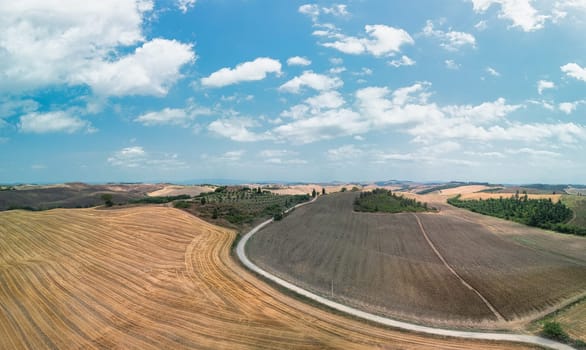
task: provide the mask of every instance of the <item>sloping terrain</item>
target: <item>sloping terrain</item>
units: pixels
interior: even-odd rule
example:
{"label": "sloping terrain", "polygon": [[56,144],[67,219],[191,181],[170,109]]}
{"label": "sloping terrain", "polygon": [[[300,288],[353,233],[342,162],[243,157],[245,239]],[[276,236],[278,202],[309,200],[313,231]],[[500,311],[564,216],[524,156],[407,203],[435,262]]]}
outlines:
{"label": "sloping terrain", "polygon": [[508,344],[428,337],[379,328],[328,312],[287,296],[262,282],[235,263],[230,254],[230,246],[235,236],[234,232],[207,223],[179,210],[162,207],[136,207],[121,210],[61,209],[39,212],[12,211],[0,213],[0,345],[2,349],[283,349],[373,349],[497,349],[524,348]]}
{"label": "sloping terrain", "polygon": [[103,204],[104,202],[100,197],[104,194],[111,194],[113,203],[125,203],[129,200],[145,197],[147,193],[161,188],[163,186],[158,185],[142,184],[122,184],[100,185],[91,185],[80,183],[71,183],[67,184],[48,186],[20,186],[13,189],[0,191],[0,210],[23,208],[38,210],[43,210],[55,208],[76,208],[89,207]]}
{"label": "sloping terrain", "polygon": [[213,192],[215,188],[208,186],[187,186],[173,185],[169,185],[162,188],[152,192],[150,192],[146,195],[155,197],[160,196],[172,196],[185,195],[196,196],[202,193],[209,192]]}
{"label": "sloping terrain", "polygon": [[474,220],[474,215],[468,221],[441,214],[383,214],[357,213],[352,211],[353,193],[341,193],[322,197],[314,204],[298,209],[282,221],[268,226],[253,237],[248,246],[248,254],[251,260],[262,268],[317,293],[368,311],[418,322],[422,321],[439,325],[501,327],[519,319],[530,318],[570,298],[576,297],[586,292],[586,261],[548,251],[522,247],[513,240],[495,235]]}

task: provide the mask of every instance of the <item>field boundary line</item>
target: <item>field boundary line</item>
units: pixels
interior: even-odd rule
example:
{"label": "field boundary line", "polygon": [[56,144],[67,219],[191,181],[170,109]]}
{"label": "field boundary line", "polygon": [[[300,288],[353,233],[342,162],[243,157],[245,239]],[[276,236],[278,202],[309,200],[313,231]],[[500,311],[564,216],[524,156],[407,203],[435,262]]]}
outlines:
{"label": "field boundary line", "polygon": [[[573,349],[571,346],[549,339],[536,336],[519,334],[505,333],[478,332],[444,329],[424,326],[396,320],[366,312],[328,299],[313,293],[276,276],[254,264],[247,256],[245,252],[246,244],[251,237],[263,228],[273,222],[273,219],[268,219],[252,229],[241,238],[236,247],[236,254],[241,263],[247,268],[269,280],[295,293],[331,308],[356,317],[386,326],[399,329],[431,335],[470,339],[514,342],[532,344],[558,350],[569,350]],[[287,212],[299,207],[315,202],[320,197],[316,197],[311,201],[299,204],[292,208],[286,211]]]}
{"label": "field boundary line", "polygon": [[413,214],[425,239],[429,245],[436,255],[449,271],[466,287],[475,293],[493,313],[499,321],[506,321],[500,312],[475,288],[471,285],[459,274],[449,264],[428,236],[422,223],[417,215]]}

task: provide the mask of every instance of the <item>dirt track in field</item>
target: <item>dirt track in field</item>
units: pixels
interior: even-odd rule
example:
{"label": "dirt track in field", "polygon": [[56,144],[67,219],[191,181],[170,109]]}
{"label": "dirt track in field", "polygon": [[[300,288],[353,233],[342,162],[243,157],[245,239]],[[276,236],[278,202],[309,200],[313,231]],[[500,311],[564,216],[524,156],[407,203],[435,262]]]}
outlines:
{"label": "dirt track in field", "polygon": [[[493,226],[488,228],[475,216],[465,216],[463,210],[453,211],[445,204],[437,202],[440,212],[416,214],[432,244],[428,243],[412,214],[352,213],[353,193],[341,193],[321,198],[309,208],[300,208],[283,220],[260,231],[250,241],[247,251],[249,258],[263,269],[312,292],[332,299],[331,287],[333,283],[334,300],[372,313],[413,322],[423,322],[439,326],[494,328],[520,328],[529,321],[582,296],[586,291],[586,262],[583,247],[584,239],[553,236],[544,231],[490,221]],[[519,243],[521,239],[533,241],[534,247]],[[430,246],[435,246],[445,265]],[[505,230],[494,235],[494,227]],[[506,321],[498,321],[500,314]],[[457,273],[452,273],[446,264]]]}
{"label": "dirt track in field", "polygon": [[0,213],[0,349],[112,349],[266,349],[285,348],[304,349],[327,348],[350,349],[463,349],[467,348],[508,349],[514,345],[509,344],[435,338],[379,328],[333,314],[282,294],[258,279],[236,264],[229,254],[234,232],[211,225],[178,210],[160,207],[145,207],[116,210],[55,210],[35,213],[18,211]]}
{"label": "dirt track in field", "polygon": [[421,221],[417,215],[413,214],[426,240],[434,252],[446,267],[453,275],[457,277],[460,282],[466,287],[474,292],[484,303],[492,312],[496,318],[500,321],[504,321],[504,317],[500,313],[477,289],[472,286],[449,264],[441,253],[429,238],[429,237]]}

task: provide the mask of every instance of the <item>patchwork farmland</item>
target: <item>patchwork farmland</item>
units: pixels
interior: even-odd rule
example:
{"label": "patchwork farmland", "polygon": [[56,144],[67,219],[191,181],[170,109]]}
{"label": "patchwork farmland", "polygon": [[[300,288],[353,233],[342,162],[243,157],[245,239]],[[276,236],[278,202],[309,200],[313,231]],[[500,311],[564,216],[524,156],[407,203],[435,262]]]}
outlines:
{"label": "patchwork farmland", "polygon": [[[447,215],[441,207],[440,213],[397,214],[359,213],[351,211],[355,193],[341,193],[322,197],[314,204],[298,209],[282,221],[268,226],[255,235],[248,246],[248,256],[260,267],[314,292],[371,312],[416,322],[463,327],[470,326],[491,328],[516,327],[551,310],[569,300],[582,296],[586,290],[586,260],[582,238],[561,240],[550,249],[541,235],[552,236],[543,232],[533,235],[531,228],[523,237],[536,239],[533,246],[524,245],[513,239],[516,235],[497,234],[477,222],[479,214],[465,215],[463,220],[454,213],[460,209],[449,209]],[[573,248],[564,253],[564,248],[573,244]],[[523,230],[522,226],[517,224],[516,229]]]}
{"label": "patchwork farmland", "polygon": [[12,211],[0,213],[0,349],[100,349],[109,348],[132,349],[267,349],[284,348],[307,349],[321,348],[360,349],[382,348],[389,349],[498,349],[525,348],[514,344],[429,337],[380,328],[326,311],[285,295],[261,281],[238,265],[230,255],[230,248],[236,232],[207,223],[177,209],[150,206],[113,210],[79,209],[59,209],[40,212]]}

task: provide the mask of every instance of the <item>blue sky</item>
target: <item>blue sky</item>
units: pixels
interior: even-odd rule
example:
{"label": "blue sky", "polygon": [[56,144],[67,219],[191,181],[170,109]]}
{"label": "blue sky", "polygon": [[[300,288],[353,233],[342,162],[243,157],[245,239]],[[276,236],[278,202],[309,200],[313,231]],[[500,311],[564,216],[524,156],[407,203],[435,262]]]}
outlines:
{"label": "blue sky", "polygon": [[97,0],[93,1],[25,0],[0,4],[0,182],[129,181],[175,181],[216,178],[249,180],[314,181],[362,181],[392,179],[488,181],[506,183],[586,183],[586,97],[586,0],[533,1],[529,0],[363,1],[322,2],[255,0]]}

